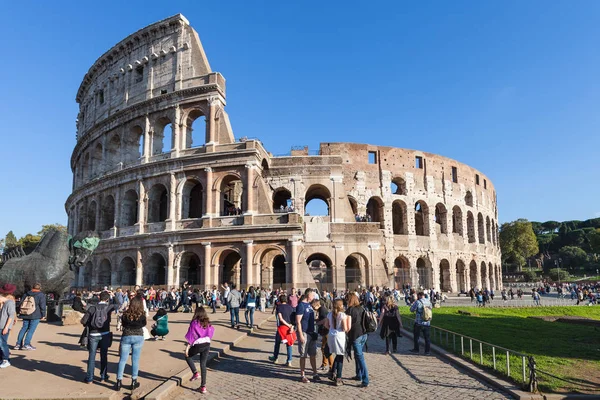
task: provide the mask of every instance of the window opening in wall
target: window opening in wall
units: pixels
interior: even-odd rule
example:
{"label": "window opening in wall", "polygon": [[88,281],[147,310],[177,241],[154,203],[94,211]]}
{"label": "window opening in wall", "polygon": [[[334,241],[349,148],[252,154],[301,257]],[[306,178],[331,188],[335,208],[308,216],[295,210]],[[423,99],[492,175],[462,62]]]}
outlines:
{"label": "window opening in wall", "polygon": [[415,168],[419,169],[423,169],[423,157],[419,156],[416,156],[415,159]]}
{"label": "window opening in wall", "polygon": [[487,189],[487,181],[488,180],[484,179],[484,189]]}
{"label": "window opening in wall", "polygon": [[405,195],[407,194],[406,183],[403,179],[398,177],[393,179],[391,185],[390,184],[392,194],[401,195]]}
{"label": "window opening in wall", "polygon": [[135,83],[138,83],[143,81],[144,66],[140,66],[136,68]]}
{"label": "window opening in wall", "polygon": [[479,185],[480,183],[479,175],[477,173],[475,177],[476,179],[476,184]]}
{"label": "window opening in wall", "polygon": [[161,89],[160,94],[162,95],[167,94],[167,90],[165,89]]}
{"label": "window opening in wall", "polygon": [[102,104],[104,103],[104,92],[105,91],[101,90],[99,92],[99,103]]}
{"label": "window opening in wall", "polygon": [[368,154],[368,160],[369,164],[376,164],[377,162],[377,153],[373,151],[369,151]]}
{"label": "window opening in wall", "polygon": [[452,182],[454,183],[458,183],[458,178],[457,167],[452,167]]}

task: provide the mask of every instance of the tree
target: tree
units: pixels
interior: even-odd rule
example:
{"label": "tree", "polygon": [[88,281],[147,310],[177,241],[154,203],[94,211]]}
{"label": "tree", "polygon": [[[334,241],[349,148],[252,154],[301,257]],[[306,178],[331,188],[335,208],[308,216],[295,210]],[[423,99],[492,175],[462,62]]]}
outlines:
{"label": "tree", "polygon": [[35,248],[40,241],[41,240],[41,236],[37,235],[27,234],[26,235],[19,239],[18,244],[24,251],[26,254],[30,254]]}
{"label": "tree", "polygon": [[554,269],[550,269],[549,274],[550,279],[554,281],[563,281],[569,277],[569,275],[567,271],[563,269],[553,268]]}
{"label": "tree", "polygon": [[600,254],[600,228],[598,228],[592,233],[588,234],[589,244],[590,244],[591,252],[595,254]]}
{"label": "tree", "polygon": [[15,248],[18,244],[18,241],[12,230],[8,232],[5,238],[5,245],[7,249],[11,249]]}
{"label": "tree", "polygon": [[499,237],[503,261],[511,260],[518,264],[519,271],[528,258],[533,256],[539,252],[538,243],[530,222],[525,219],[518,219],[520,220],[502,224]]}
{"label": "tree", "polygon": [[58,231],[67,233],[67,227],[58,223],[54,223],[56,224],[52,224],[42,225],[42,229],[38,232],[38,235],[42,236],[49,231],[53,229]]}
{"label": "tree", "polygon": [[547,221],[543,223],[542,224],[542,230],[547,233],[553,233],[559,229],[562,224],[560,222],[556,221]]}
{"label": "tree", "polygon": [[569,267],[574,268],[580,267],[587,262],[588,258],[587,253],[579,247],[573,246],[565,246],[560,249],[559,253],[563,261],[564,265]]}

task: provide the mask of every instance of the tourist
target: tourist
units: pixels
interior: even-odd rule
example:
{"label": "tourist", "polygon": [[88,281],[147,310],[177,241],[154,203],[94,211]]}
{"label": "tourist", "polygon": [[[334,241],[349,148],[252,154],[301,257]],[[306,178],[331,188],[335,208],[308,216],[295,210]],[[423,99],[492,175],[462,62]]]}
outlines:
{"label": "tourist", "polygon": [[413,335],[414,347],[409,351],[415,353],[419,354],[419,338],[422,331],[425,342],[425,355],[430,355],[430,329],[431,319],[426,320],[425,309],[428,308],[431,313],[431,303],[425,296],[423,292],[419,292],[417,296],[417,301],[411,306],[410,311],[416,314],[413,329]]}
{"label": "tourist", "polygon": [[153,337],[155,341],[159,339],[164,340],[165,336],[169,334],[168,323],[168,316],[166,311],[164,308],[160,308],[154,316],[153,320],[157,322],[152,326],[150,333]]}
{"label": "tourist", "polygon": [[224,312],[225,313],[229,312],[229,306],[228,299],[230,292],[231,288],[229,286],[227,282],[225,282],[221,287],[223,290],[223,298],[222,302],[225,306],[226,308]]}
{"label": "tourist", "polygon": [[89,349],[87,372],[84,382],[89,384],[93,382],[95,366],[95,358],[98,348],[100,349],[101,367],[100,375],[101,381],[108,381],[108,375],[107,371],[108,365],[108,349],[112,344],[112,332],[110,332],[111,315],[116,309],[115,305],[109,305],[110,295],[105,291],[100,294],[99,303],[89,307],[83,317],[81,323],[88,328],[88,351]]}
{"label": "tourist", "polygon": [[329,371],[333,366],[333,357],[331,354],[327,345],[327,337],[328,331],[325,325],[325,321],[327,320],[327,316],[330,310],[323,305],[322,300],[312,299],[311,306],[315,312],[316,316],[316,320],[315,323],[317,328],[317,332],[321,337],[321,342],[322,362],[319,370],[323,371],[329,367]]}
{"label": "tourist", "polygon": [[344,307],[342,299],[336,299],[333,305],[333,309],[328,315],[325,325],[328,330],[328,346],[331,352],[335,357],[331,374],[330,375],[330,379],[334,381],[335,385],[339,386],[343,384],[342,378],[343,362],[344,355],[346,352],[346,333],[350,330],[352,318],[343,313]]}
{"label": "tourist", "polygon": [[115,390],[119,391],[121,389],[125,366],[130,353],[132,357],[132,377],[131,390],[135,390],[139,385],[138,379],[139,363],[141,352],[144,342],[144,336],[143,329],[146,325],[146,315],[142,300],[138,295],[132,299],[128,308],[123,314],[122,318],[123,332],[120,345],[120,358],[118,366],[117,379]]}
{"label": "tourist", "polygon": [[11,284],[5,284],[0,289],[0,353],[1,359],[0,368],[4,369],[10,366],[10,354],[8,342],[10,331],[15,321],[16,313],[16,306],[13,294],[16,289],[16,286]]}
{"label": "tourist", "polygon": [[[381,327],[380,332],[380,337],[386,342],[386,350],[384,354],[386,355],[397,352],[397,338],[401,336],[401,329],[403,328],[400,315],[397,304],[395,302],[393,296],[388,296],[385,301],[380,318],[379,323]],[[390,341],[393,347],[390,350]]]}
{"label": "tourist", "polygon": [[[193,374],[190,381],[197,380],[200,376],[201,380],[200,393],[207,393],[206,384],[206,380],[207,362],[210,349],[210,343],[214,333],[214,328],[211,324],[204,307],[197,307],[185,337],[187,341],[185,352],[185,359]],[[201,374],[199,376],[193,360],[194,355],[199,355],[200,361]]]}
{"label": "tourist", "polygon": [[85,310],[86,305],[85,301],[82,298],[82,294],[80,291],[76,291],[75,296],[73,299],[72,308],[73,310],[81,313],[85,313],[86,309]]}
{"label": "tourist", "polygon": [[46,296],[41,290],[41,284],[36,283],[31,290],[24,295],[19,308],[19,317],[24,321],[21,329],[19,332],[14,350],[37,350],[34,346],[31,345],[31,340],[40,321],[42,319],[46,316]]}
{"label": "tourist", "polygon": [[216,286],[213,286],[210,296],[210,304],[212,308],[212,313],[214,314],[216,313],[216,309],[218,294],[219,294],[217,290]]}
{"label": "tourist", "polygon": [[296,293],[296,289],[294,288],[293,287],[288,298],[288,302],[291,307],[296,308],[298,304],[299,298],[297,294]]}
{"label": "tourist", "polygon": [[368,368],[367,367],[363,351],[368,339],[368,335],[363,325],[363,321],[365,317],[365,309],[360,306],[358,298],[354,293],[350,293],[347,297],[347,301],[348,307],[346,313],[350,318],[350,328],[348,332],[348,340],[351,345],[354,352],[356,375],[354,379],[361,381],[361,386],[366,388],[369,384]]}
{"label": "tourist", "polygon": [[319,381],[320,379],[317,373],[316,362],[317,343],[318,335],[315,331],[315,320],[314,311],[310,304],[314,297],[314,293],[312,289],[308,288],[300,300],[296,309],[296,322],[300,363],[301,381],[308,384],[309,380],[305,375],[305,370],[306,358],[309,357],[313,373],[313,381]]}
{"label": "tourist", "polygon": [[287,297],[285,294],[281,294],[278,301],[278,304],[276,308],[277,320],[277,330],[275,334],[275,343],[273,356],[268,357],[270,361],[276,364],[278,357],[281,343],[285,343],[287,348],[287,355],[286,366],[292,367],[293,342],[287,339],[287,335],[293,332],[292,317],[295,311],[294,308],[287,304]]}
{"label": "tourist", "polygon": [[236,288],[236,284],[231,284],[231,289],[227,297],[227,303],[230,313],[231,328],[239,328],[239,310],[242,300],[241,294]]}
{"label": "tourist", "polygon": [[250,328],[254,328],[254,313],[256,306],[257,294],[253,286],[251,286],[248,291],[245,299],[246,307],[245,314],[246,326]]}

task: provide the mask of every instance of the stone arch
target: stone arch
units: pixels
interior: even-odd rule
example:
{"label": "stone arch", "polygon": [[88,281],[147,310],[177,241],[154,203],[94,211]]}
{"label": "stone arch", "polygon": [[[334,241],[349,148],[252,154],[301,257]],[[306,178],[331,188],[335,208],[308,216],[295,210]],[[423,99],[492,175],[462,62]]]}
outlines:
{"label": "stone arch", "polygon": [[368,201],[366,206],[366,210],[367,214],[371,217],[371,222],[377,222],[380,224],[380,228],[383,229],[385,228],[384,217],[384,205],[382,200],[377,196],[372,196]]}
{"label": "stone arch", "polygon": [[[305,213],[306,215],[309,203],[313,202],[317,203],[321,202],[323,203],[315,208],[317,211],[320,207],[325,208],[326,205],[326,213],[320,213],[317,215],[330,215],[330,203],[331,195],[329,189],[323,185],[319,184],[312,184],[307,190],[305,194]],[[311,211],[313,210],[311,206]]]}
{"label": "stone arch", "polygon": [[121,139],[118,134],[114,134],[109,138],[106,148],[106,166],[108,170],[112,170],[118,167],[118,166],[121,161]]}
{"label": "stone arch", "polygon": [[184,183],[181,192],[181,219],[196,218],[201,218],[203,214],[203,205],[204,191],[201,182],[196,178],[189,178]]}
{"label": "stone arch", "polygon": [[262,167],[263,171],[267,171],[269,168],[269,163],[267,159],[265,158],[263,158],[261,162],[261,169]]}
{"label": "stone arch", "polygon": [[358,204],[356,200],[353,196],[348,195],[347,197],[350,205],[350,207],[355,218],[358,216]]}
{"label": "stone arch", "polygon": [[83,184],[87,182],[91,177],[91,164],[90,153],[88,152],[83,156],[83,160],[81,172],[81,184]]}
{"label": "stone arch", "polygon": [[87,220],[86,225],[86,229],[91,231],[95,231],[96,229],[96,222],[97,204],[95,201],[91,201],[88,206],[87,209],[87,214],[86,218]]}
{"label": "stone arch", "polygon": [[145,139],[144,130],[140,125],[135,125],[130,128],[125,140],[124,141],[124,153],[123,157],[126,164],[132,164],[144,156],[144,149],[145,145],[144,141]]}
{"label": "stone arch", "polygon": [[485,234],[484,221],[481,211],[478,215],[477,221],[478,227],[478,235],[480,245],[485,243]]}
{"label": "stone arch", "polygon": [[408,259],[403,255],[399,255],[394,261],[394,281],[395,289],[403,289],[412,284],[410,273],[410,263]]}
{"label": "stone arch", "polygon": [[154,252],[148,257],[148,261],[146,265],[144,265],[144,284],[147,285],[157,285],[155,286],[165,285],[167,280],[166,278],[167,274],[167,263],[165,258],[162,254],[158,252]]}
{"label": "stone arch", "polygon": [[362,253],[352,253],[346,257],[344,264],[345,266],[345,279],[346,289],[352,290],[357,289],[359,285],[364,288],[368,283],[368,260]]}
{"label": "stone arch", "polygon": [[436,234],[438,229],[440,234],[448,234],[447,221],[447,209],[443,203],[437,203],[435,207],[435,216],[436,230]]}
{"label": "stone arch", "polygon": [[108,195],[103,198],[102,203],[101,212],[100,231],[110,230],[115,224],[115,201],[112,195]]}
{"label": "stone arch", "polygon": [[202,109],[194,108],[188,112],[187,116],[185,119],[185,149],[189,148],[202,146],[205,142],[207,135],[207,125],[206,114]]}
{"label": "stone arch", "polygon": [[406,183],[404,179],[400,177],[396,177],[392,179],[391,184],[391,193],[397,195],[407,195],[407,188]]}
{"label": "stone arch", "polygon": [[243,208],[243,199],[244,187],[242,179],[238,175],[229,173],[220,180],[219,189],[221,201],[219,203],[221,210],[221,215],[238,215]]}
{"label": "stone arch", "polygon": [[404,235],[408,234],[408,225],[407,206],[405,202],[401,200],[395,200],[392,204],[392,206],[393,234],[400,234]]}
{"label": "stone arch", "polygon": [[83,270],[83,286],[87,288],[90,288],[92,283],[93,265],[91,261],[88,261],[85,265],[84,269]]}
{"label": "stone arch", "polygon": [[491,225],[489,216],[487,216],[486,219],[486,236],[487,242],[491,242]]}
{"label": "stone arch", "polygon": [[467,191],[464,199],[467,206],[473,207],[473,196],[471,192],[472,191]]}
{"label": "stone arch", "polygon": [[97,285],[101,286],[111,286],[111,278],[112,268],[110,260],[108,258],[104,258],[99,264]]}
{"label": "stone arch", "polygon": [[474,222],[474,217],[472,212],[468,210],[467,215],[467,226],[468,242],[470,243],[474,243],[476,242]]}
{"label": "stone arch", "polygon": [[77,233],[81,232],[85,230],[86,230],[87,216],[87,210],[84,204],[82,204],[79,208],[78,218],[77,225]]}
{"label": "stone arch", "polygon": [[167,220],[169,216],[169,197],[167,188],[161,183],[153,185],[148,194],[148,206],[147,213],[148,217],[147,219],[148,223],[163,222]]}
{"label": "stone arch", "polygon": [[474,288],[478,287],[477,276],[478,275],[477,270],[477,264],[474,259],[470,262],[469,269],[469,278],[470,288]]}
{"label": "stone arch", "polygon": [[492,242],[495,247],[496,244],[496,233],[497,229],[496,224],[494,219],[492,219],[491,222],[491,234]]}
{"label": "stone arch", "polygon": [[452,232],[455,233],[460,234],[458,235],[463,236],[463,222],[462,211],[460,207],[456,205],[456,206],[453,207],[452,212]]}
{"label": "stone arch", "polygon": [[285,284],[288,282],[287,277],[286,265],[285,256],[282,254],[278,254],[272,259],[273,277],[272,283],[273,287],[278,284],[280,286]]}
{"label": "stone arch", "polygon": [[242,259],[240,254],[237,250],[229,248],[224,250],[220,253],[219,272],[219,282],[223,283],[226,282],[235,284],[239,289],[242,283]]}
{"label": "stone arch", "polygon": [[[290,282],[287,259],[287,255],[285,251],[281,246],[271,245],[263,249],[255,252],[254,257],[253,264],[260,264],[260,285],[264,288],[272,287],[276,284],[281,286],[286,283]],[[280,257],[277,261],[275,259],[279,256],[283,256],[283,262]]]}
{"label": "stone arch", "polygon": [[480,266],[481,282],[481,288],[484,289],[489,288],[489,285],[487,267],[486,262],[482,261]]}
{"label": "stone arch", "polygon": [[456,274],[457,288],[460,293],[468,293],[467,277],[467,273],[465,263],[459,258],[456,262]]}
{"label": "stone arch", "polygon": [[414,212],[415,220],[415,231],[417,236],[429,236],[429,209],[427,203],[422,200],[418,200],[415,205],[415,214]]}
{"label": "stone arch", "polygon": [[157,155],[163,153],[169,153],[174,147],[172,122],[170,118],[164,116],[159,118],[155,121],[153,135],[153,155]]}
{"label": "stone arch", "polygon": [[431,262],[427,259],[423,257],[419,257],[416,264],[418,276],[418,284],[419,288],[428,289],[433,287],[432,271]]}
{"label": "stone arch", "polygon": [[136,263],[132,257],[126,256],[120,261],[119,266],[118,272],[119,278],[119,284],[125,286],[131,286],[135,285],[136,271]]}
{"label": "stone arch", "polygon": [[452,291],[451,277],[450,264],[447,259],[442,259],[439,266],[440,268],[439,274],[440,280],[440,287],[439,285],[441,291],[450,292]]}
{"label": "stone arch", "polygon": [[136,191],[130,188],[123,197],[121,208],[121,226],[123,227],[132,226],[138,222],[138,211],[139,207],[138,202],[138,195]]}
{"label": "stone arch", "polygon": [[280,187],[274,190],[273,197],[273,212],[282,212],[287,210],[292,204],[292,195],[288,188]]}
{"label": "stone arch", "polygon": [[181,256],[179,262],[179,272],[180,282],[177,284],[181,284],[186,281],[193,286],[205,284],[205,279],[201,265],[200,257],[194,252],[190,251],[185,251]]}
{"label": "stone arch", "polygon": [[92,178],[100,176],[103,172],[103,148],[102,144],[98,142],[94,147],[92,154],[91,166],[92,168]]}
{"label": "stone arch", "polygon": [[306,258],[306,263],[314,277],[316,281],[320,283],[320,289],[329,291],[333,289],[333,271],[331,258],[326,255],[322,253],[313,253]]}
{"label": "stone arch", "polygon": [[487,274],[489,278],[489,288],[492,290],[496,288],[496,275],[493,266],[491,262],[489,262],[488,267],[488,274]]}

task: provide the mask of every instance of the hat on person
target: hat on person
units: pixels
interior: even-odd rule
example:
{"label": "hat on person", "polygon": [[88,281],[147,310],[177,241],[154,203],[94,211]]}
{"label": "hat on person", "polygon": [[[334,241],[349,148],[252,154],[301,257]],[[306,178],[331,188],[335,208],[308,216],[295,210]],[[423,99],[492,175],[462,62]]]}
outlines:
{"label": "hat on person", "polygon": [[5,284],[1,287],[0,288],[0,293],[3,294],[12,294],[16,290],[16,286],[12,284]]}

